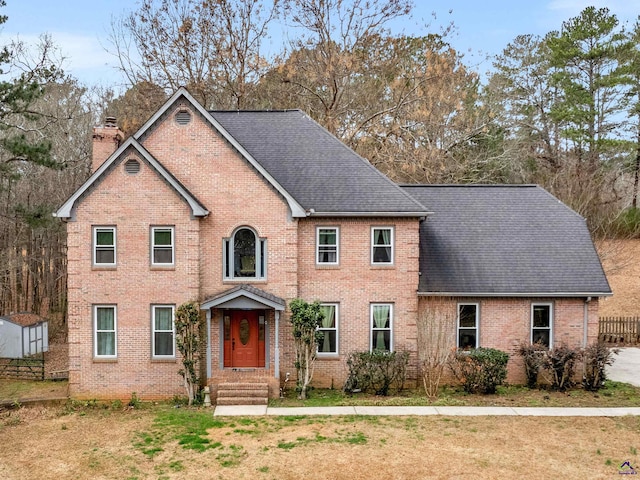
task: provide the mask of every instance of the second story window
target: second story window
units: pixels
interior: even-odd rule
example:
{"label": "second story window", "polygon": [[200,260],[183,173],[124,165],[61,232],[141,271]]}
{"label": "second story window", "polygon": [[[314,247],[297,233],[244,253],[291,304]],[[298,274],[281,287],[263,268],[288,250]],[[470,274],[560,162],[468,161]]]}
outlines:
{"label": "second story window", "polygon": [[97,266],[116,266],[116,227],[93,227],[93,264]]}
{"label": "second story window", "polygon": [[317,227],[316,234],[316,264],[338,265],[339,261],[339,231],[337,227]]}
{"label": "second story window", "polygon": [[230,239],[224,239],[224,279],[264,279],[266,276],[266,240],[259,238],[253,230],[247,227],[243,227],[236,230]]}
{"label": "second story window", "polygon": [[152,265],[156,266],[161,265],[174,265],[174,227],[151,227],[151,236],[152,250],[151,254],[152,258]]}
{"label": "second story window", "polygon": [[393,227],[373,227],[371,231],[372,235],[371,248],[371,262],[375,265],[388,265],[393,264]]}

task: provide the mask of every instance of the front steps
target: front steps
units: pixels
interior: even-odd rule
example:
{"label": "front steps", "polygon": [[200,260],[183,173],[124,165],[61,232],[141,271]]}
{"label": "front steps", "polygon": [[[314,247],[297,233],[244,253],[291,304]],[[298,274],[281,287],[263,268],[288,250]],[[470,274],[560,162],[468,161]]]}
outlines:
{"label": "front steps", "polygon": [[269,396],[269,387],[267,383],[255,383],[227,382],[225,383],[219,383],[217,387],[217,394],[216,405],[267,405]]}

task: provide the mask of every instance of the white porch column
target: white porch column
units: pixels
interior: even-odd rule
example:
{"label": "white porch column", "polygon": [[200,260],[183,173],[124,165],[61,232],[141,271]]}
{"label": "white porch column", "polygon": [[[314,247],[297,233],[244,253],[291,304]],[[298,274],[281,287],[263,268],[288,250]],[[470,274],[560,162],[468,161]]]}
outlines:
{"label": "white porch column", "polygon": [[279,335],[279,329],[280,311],[275,310],[275,347],[274,351],[275,355],[274,364],[275,374],[275,378],[279,379],[280,375],[279,373],[280,367],[280,358]]}
{"label": "white porch column", "polygon": [[207,379],[211,378],[212,374],[211,363],[212,358],[211,343],[211,308],[206,310],[206,333],[207,337],[206,352],[206,365]]}

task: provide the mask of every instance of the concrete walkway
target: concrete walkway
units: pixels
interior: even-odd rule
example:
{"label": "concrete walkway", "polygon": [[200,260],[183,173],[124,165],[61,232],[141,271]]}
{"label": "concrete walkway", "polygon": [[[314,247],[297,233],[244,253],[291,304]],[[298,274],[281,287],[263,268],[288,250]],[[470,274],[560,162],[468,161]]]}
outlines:
{"label": "concrete walkway", "polygon": [[402,406],[398,407],[366,406],[316,407],[268,407],[264,405],[248,405],[244,406],[215,406],[214,416],[303,416],[326,415],[357,415],[396,416],[432,416],[436,415],[449,416],[537,416],[560,417],[608,417],[632,415],[640,417],[640,407],[583,408],[527,407],[469,407],[447,406]]}

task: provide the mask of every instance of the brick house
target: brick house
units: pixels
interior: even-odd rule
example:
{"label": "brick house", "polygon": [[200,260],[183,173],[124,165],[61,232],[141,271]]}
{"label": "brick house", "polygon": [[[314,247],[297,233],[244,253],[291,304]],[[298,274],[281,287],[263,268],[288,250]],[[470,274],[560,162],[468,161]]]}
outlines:
{"label": "brick house", "polygon": [[[418,320],[441,308],[449,312],[459,347],[490,346],[512,352],[519,341],[539,339],[551,345],[562,341],[578,346],[596,338],[598,297],[611,293],[583,219],[537,186],[401,186],[394,183],[300,111],[207,111],[184,89],[179,89],[139,131],[124,141],[115,124],[94,129],[93,176],[54,214],[66,222],[68,235],[68,263],[70,391],[74,397],[127,398],[134,392],[146,400],[183,394],[173,323],[176,306],[197,299],[206,318],[206,350],[202,370],[214,391],[219,383],[264,382],[274,397],[287,372],[295,373],[287,304],[295,297],[322,302],[325,313],[313,384],[340,387],[347,374],[345,360],[350,351],[376,349],[408,349],[414,378],[417,366]],[[521,375],[516,364],[510,371],[512,380]]]}

